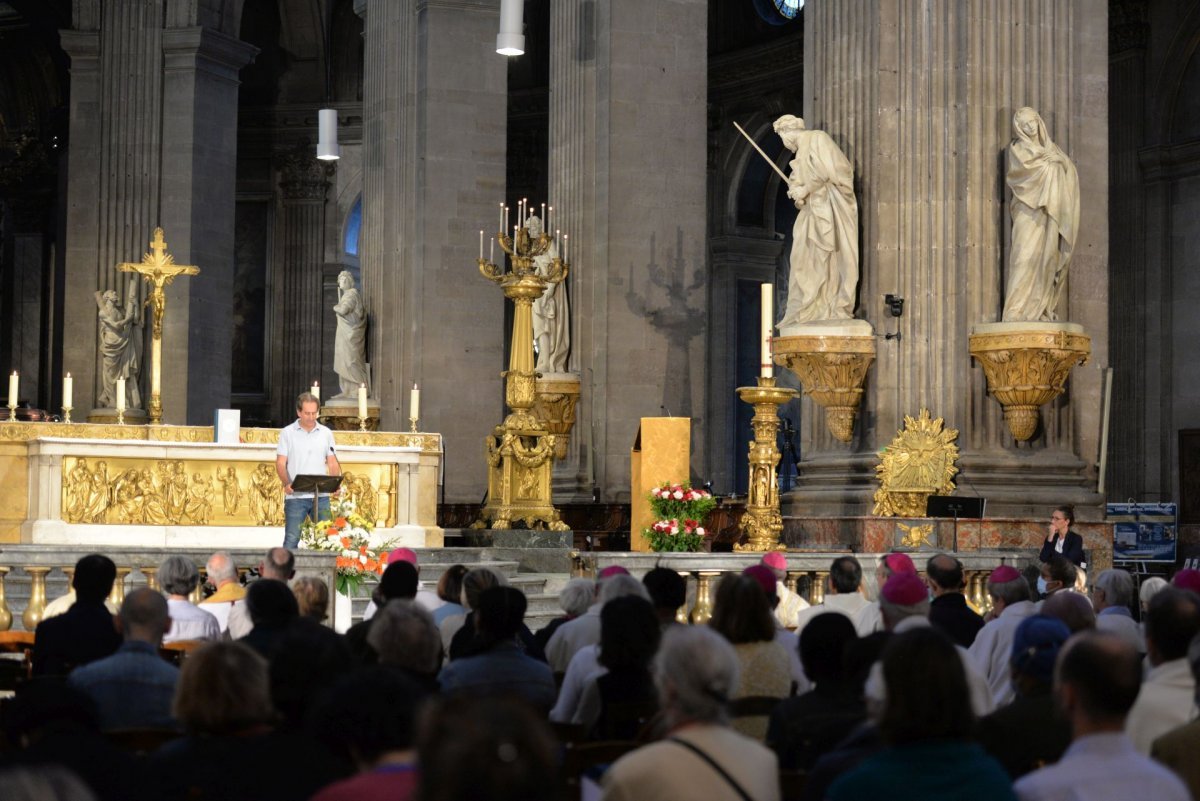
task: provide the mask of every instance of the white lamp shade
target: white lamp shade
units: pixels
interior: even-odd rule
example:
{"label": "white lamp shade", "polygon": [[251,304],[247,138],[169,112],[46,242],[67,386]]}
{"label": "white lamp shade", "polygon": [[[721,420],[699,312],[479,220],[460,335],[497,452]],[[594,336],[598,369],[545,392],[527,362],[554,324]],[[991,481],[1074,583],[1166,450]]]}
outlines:
{"label": "white lamp shade", "polygon": [[323,160],[336,160],[341,156],[337,136],[337,109],[322,109],[318,111],[319,139],[317,147],[317,158]]}
{"label": "white lamp shade", "polygon": [[496,48],[497,53],[506,56],[516,56],[523,55],[525,51],[525,38],[523,34],[523,10],[524,0],[501,0],[500,29],[497,39]]}

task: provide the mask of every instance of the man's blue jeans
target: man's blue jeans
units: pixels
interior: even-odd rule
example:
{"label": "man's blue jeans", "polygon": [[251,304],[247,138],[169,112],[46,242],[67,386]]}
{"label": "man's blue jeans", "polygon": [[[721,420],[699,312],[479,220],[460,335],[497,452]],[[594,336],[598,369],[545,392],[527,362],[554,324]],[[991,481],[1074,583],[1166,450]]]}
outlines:
{"label": "man's blue jeans", "polygon": [[[312,516],[313,502],[312,498],[293,498],[289,497],[284,500],[285,522],[285,535],[283,547],[293,551],[298,547],[302,522]],[[318,509],[319,519],[328,518],[330,509],[329,496],[320,496],[318,503]]]}

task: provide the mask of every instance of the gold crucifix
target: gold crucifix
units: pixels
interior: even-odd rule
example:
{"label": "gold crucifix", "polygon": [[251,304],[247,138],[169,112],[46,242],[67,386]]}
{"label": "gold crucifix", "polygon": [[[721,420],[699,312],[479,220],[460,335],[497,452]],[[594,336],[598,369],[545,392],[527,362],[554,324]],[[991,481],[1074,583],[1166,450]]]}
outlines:
{"label": "gold crucifix", "polygon": [[161,385],[161,356],[162,324],[166,305],[165,286],[170,284],[177,275],[196,275],[200,273],[199,267],[175,264],[174,257],[168,253],[163,231],[160,227],[155,229],[153,239],[150,244],[151,253],[144,253],[141,263],[123,263],[116,265],[119,271],[138,273],[154,286],[145,304],[152,306],[152,350],[150,403],[148,409],[151,424],[162,424]]}

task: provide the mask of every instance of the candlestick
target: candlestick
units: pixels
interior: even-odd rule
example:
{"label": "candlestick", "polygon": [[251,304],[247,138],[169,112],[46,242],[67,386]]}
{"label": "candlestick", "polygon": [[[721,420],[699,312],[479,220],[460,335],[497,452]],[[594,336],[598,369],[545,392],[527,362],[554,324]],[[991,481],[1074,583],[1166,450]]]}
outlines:
{"label": "candlestick", "polygon": [[509,214],[509,208],[506,204],[503,209],[503,218],[501,232],[505,232],[508,230]]}
{"label": "candlestick", "polygon": [[500,215],[499,226],[498,230],[501,232],[505,231],[504,218],[505,205],[502,201],[499,205],[500,207]]}
{"label": "candlestick", "polygon": [[420,397],[420,391],[417,383],[414,383],[411,391],[410,392],[410,419],[419,419]]}
{"label": "candlestick", "polygon": [[17,404],[19,391],[19,372],[13,371],[9,378],[8,389],[8,405],[10,409],[15,408]]}
{"label": "candlestick", "polygon": [[367,389],[365,383],[360,385],[358,392],[358,409],[360,418],[366,419],[367,415]]}
{"label": "candlestick", "polygon": [[562,261],[567,262],[569,261],[568,254],[569,256],[569,235],[563,234],[563,248]]}
{"label": "candlestick", "polygon": [[545,230],[548,232],[554,230],[552,218],[553,218],[554,208],[553,206],[549,206],[547,212],[548,210],[548,216],[546,221]]}
{"label": "candlestick", "polygon": [[63,406],[68,408],[72,407],[73,399],[73,379],[69,371],[64,377],[63,398]]}
{"label": "candlestick", "polygon": [[319,404],[320,398],[320,391],[319,382],[314,380],[310,388],[310,393],[317,399]]}
{"label": "candlestick", "polygon": [[495,239],[494,237],[490,240],[489,247],[489,263],[494,264],[494,253]]}
{"label": "candlestick", "polygon": [[64,404],[62,408],[63,414],[63,422],[69,424],[72,422],[71,417],[71,413],[73,406]]}
{"label": "candlestick", "polygon": [[771,345],[773,324],[773,291],[774,287],[772,283],[763,283],[760,288],[761,294],[761,342],[760,375],[764,378],[773,378],[772,349]]}
{"label": "candlestick", "polygon": [[116,393],[115,406],[119,414],[123,417],[123,413],[126,407],[125,377],[121,376],[116,381]]}
{"label": "candlestick", "polygon": [[[541,219],[544,224],[546,221],[546,204],[543,202],[541,205]],[[543,230],[546,230],[545,226],[543,224]]]}
{"label": "candlestick", "polygon": [[483,257],[484,241],[484,231],[481,229],[479,232],[479,258],[482,259]]}

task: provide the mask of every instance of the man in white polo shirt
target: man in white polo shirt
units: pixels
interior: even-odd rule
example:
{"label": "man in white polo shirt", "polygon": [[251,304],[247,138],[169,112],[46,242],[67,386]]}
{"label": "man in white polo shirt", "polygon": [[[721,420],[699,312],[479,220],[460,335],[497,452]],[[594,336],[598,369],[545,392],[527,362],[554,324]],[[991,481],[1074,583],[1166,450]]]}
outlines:
{"label": "man in white polo shirt", "polygon": [[[292,482],[296,476],[317,474],[340,475],[341,471],[335,452],[333,436],[331,430],[318,422],[319,402],[317,397],[307,392],[297,396],[297,420],[281,430],[277,449],[276,470],[284,488],[285,534],[283,547],[293,550],[298,546],[301,524],[306,517],[311,517],[313,505],[313,493],[293,492]],[[329,515],[329,497],[323,494],[319,499],[318,513],[321,518]]]}

